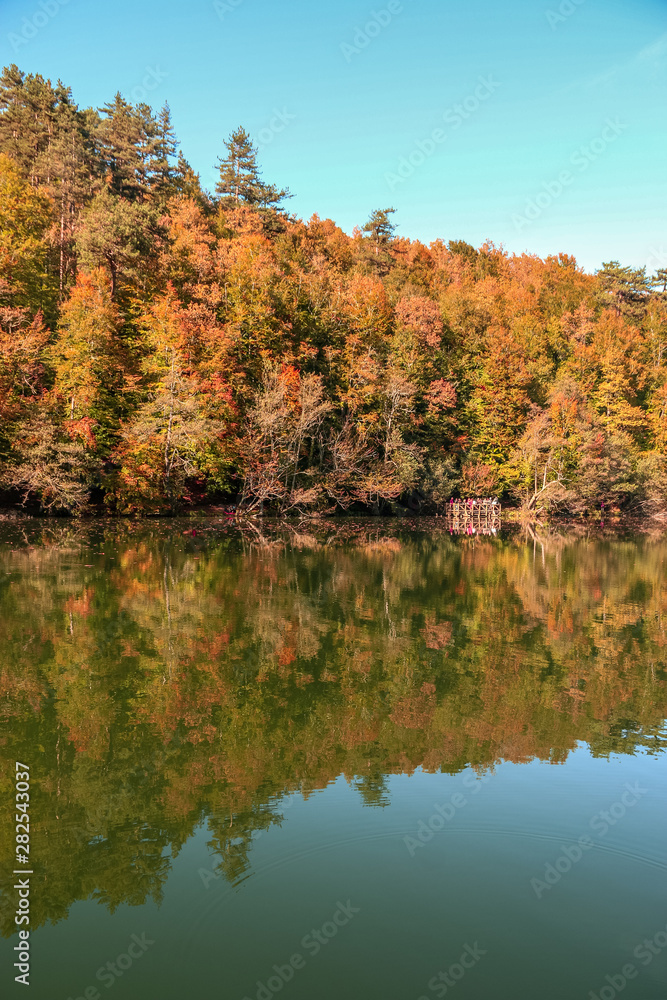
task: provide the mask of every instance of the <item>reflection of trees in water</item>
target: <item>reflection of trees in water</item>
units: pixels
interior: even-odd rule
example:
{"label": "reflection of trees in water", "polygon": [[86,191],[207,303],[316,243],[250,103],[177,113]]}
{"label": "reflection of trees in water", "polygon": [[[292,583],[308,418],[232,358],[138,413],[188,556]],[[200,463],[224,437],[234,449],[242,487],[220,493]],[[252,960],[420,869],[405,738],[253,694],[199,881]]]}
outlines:
{"label": "reflection of trees in water", "polygon": [[384,807],[389,805],[390,801],[388,793],[386,775],[379,773],[362,775],[354,781],[354,786],[359,792],[363,801],[364,805],[372,807]]}
{"label": "reflection of trees in water", "polygon": [[[532,540],[451,539],[445,530],[414,534],[410,527],[345,523],[339,533],[325,525],[305,530],[256,528],[246,536],[222,525],[82,526],[29,525],[0,536],[0,601],[3,779],[8,788],[10,761],[26,757],[33,766],[33,849],[44,878],[33,898],[35,924],[64,918],[73,900],[94,896],[110,907],[159,898],[173,858],[202,822],[218,873],[236,883],[248,869],[252,838],[282,820],[281,797],[294,791],[306,797],[343,773],[369,806],[387,806],[386,775],[421,768],[455,773],[470,764],[484,770],[500,759],[563,761],[580,740],[597,755],[664,748],[666,587],[663,570],[665,541],[597,540],[542,535]],[[2,811],[3,877],[11,872],[11,824]],[[11,901],[0,901],[3,932],[14,930]]]}

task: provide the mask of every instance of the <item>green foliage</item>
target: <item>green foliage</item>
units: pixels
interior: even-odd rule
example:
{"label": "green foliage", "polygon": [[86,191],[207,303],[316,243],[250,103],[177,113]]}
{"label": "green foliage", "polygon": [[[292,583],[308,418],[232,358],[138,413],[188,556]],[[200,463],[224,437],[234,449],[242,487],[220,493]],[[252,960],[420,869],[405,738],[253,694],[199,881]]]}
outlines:
{"label": "green foliage", "polygon": [[151,270],[151,258],[157,251],[160,233],[156,216],[150,206],[127,200],[105,189],[94,197],[82,215],[76,238],[76,247],[80,265],[87,270],[103,266],[108,272],[111,283],[112,298],[120,287],[145,282]]}
{"label": "green foliage", "polygon": [[18,168],[8,156],[0,154],[0,322],[5,329],[12,332],[39,311],[52,318],[55,307],[56,289],[54,280],[48,269],[48,244],[47,233],[51,220],[52,204],[46,195],[33,189],[21,176]]}
{"label": "green foliage", "polygon": [[369,219],[362,229],[368,234],[373,243],[380,246],[384,246],[390,242],[394,235],[396,227],[391,221],[389,217],[397,211],[393,208],[373,210]]}
{"label": "green foliage", "polygon": [[647,301],[651,283],[647,277],[645,268],[635,269],[628,266],[621,266],[618,261],[604,262],[602,267],[597,273],[600,291],[599,295],[602,302],[612,307],[618,315],[623,314],[633,316],[640,315],[643,307]]}
{"label": "green foliage", "polygon": [[273,186],[262,181],[257,161],[257,152],[249,135],[244,128],[238,127],[224,143],[228,154],[218,161],[220,177],[215,189],[225,205],[232,204],[237,207],[241,204],[266,209],[278,206],[290,193],[285,190],[280,190]]}

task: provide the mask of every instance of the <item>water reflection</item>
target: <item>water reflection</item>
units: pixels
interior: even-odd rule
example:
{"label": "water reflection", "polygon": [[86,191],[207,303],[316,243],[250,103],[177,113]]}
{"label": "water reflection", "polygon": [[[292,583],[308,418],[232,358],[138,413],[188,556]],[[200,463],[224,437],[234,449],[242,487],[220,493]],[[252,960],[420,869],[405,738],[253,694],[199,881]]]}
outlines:
{"label": "water reflection", "polygon": [[[344,775],[366,806],[381,809],[390,802],[388,776],[424,771],[457,774],[469,766],[483,773],[500,761],[561,763],[583,741],[594,756],[659,752],[665,747],[667,590],[664,573],[667,543],[660,539],[597,539],[569,537],[452,537],[444,520],[417,531],[412,524],[347,523],[341,528],[236,528],[226,521],[189,524],[55,526],[36,521],[5,525],[0,536],[0,614],[3,787],[8,788],[15,758],[32,763],[32,842],[42,881],[34,895],[34,926],[64,918],[74,900],[93,897],[113,911],[121,904],[159,900],[173,860],[200,824],[205,823],[217,873],[234,884],[246,874],[257,834],[281,823],[284,796],[307,796]],[[11,818],[3,811],[2,884],[13,870]],[[12,901],[0,900],[3,935],[14,933]]]}

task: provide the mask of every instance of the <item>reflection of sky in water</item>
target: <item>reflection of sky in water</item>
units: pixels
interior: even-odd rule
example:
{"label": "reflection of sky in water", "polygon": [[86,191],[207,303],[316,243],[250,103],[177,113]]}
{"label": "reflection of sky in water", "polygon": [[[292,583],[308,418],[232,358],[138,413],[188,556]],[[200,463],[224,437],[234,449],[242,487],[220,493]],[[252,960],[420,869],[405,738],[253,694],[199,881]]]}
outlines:
{"label": "reflection of sky in water", "polygon": [[[122,995],[138,999],[149,988],[168,998],[186,995],[189,982],[211,990],[224,966],[225,996],[249,996],[296,952],[307,960],[290,989],[295,997],[352,995],[429,996],[428,980],[455,962],[467,944],[487,952],[461,984],[462,995],[480,999],[507,987],[528,998],[537,988],[541,997],[585,996],[630,961],[638,969],[637,995],[654,1000],[664,997],[665,961],[659,955],[647,967],[632,953],[664,928],[667,863],[664,837],[667,783],[662,758],[643,754],[595,760],[583,746],[558,767],[542,762],[498,765],[488,781],[479,781],[474,773],[390,775],[386,782],[388,806],[368,809],[351,783],[342,777],[304,801],[298,794],[276,808],[284,819],[252,842],[248,867],[234,887],[216,872],[219,859],[210,849],[210,832],[203,822],[174,861],[161,906],[123,907],[113,917],[94,903],[77,903],[69,920],[34,936],[48,966],[64,948],[71,957],[57,979],[66,991],[72,980],[89,981],[95,964],[121,949],[132,934],[147,927],[156,944],[143,969],[138,966]],[[340,901],[360,910],[316,956],[301,944],[310,931],[329,921]],[[628,786],[641,792],[634,805],[605,832],[598,819],[619,804]],[[433,833],[429,820],[458,794],[466,800],[451,819]],[[593,843],[569,868],[562,861],[584,835]],[[540,888],[550,865],[567,869],[547,890]],[[420,829],[431,832],[416,849]],[[347,994],[351,976],[360,992]]]}

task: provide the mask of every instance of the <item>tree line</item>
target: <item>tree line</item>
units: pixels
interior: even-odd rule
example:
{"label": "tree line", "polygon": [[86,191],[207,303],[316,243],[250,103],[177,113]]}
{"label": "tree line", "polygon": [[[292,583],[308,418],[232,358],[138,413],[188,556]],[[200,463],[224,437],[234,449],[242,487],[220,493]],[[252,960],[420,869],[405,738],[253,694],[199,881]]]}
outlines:
{"label": "tree line", "polygon": [[180,150],[167,104],[156,114],[146,103],[132,104],[119,95],[99,109],[78,107],[69,88],[11,66],[0,77],[0,488],[4,502],[52,512],[172,513],[194,504],[232,502],[247,511],[310,512],[415,510],[435,513],[453,496],[495,495],[528,509],[583,513],[595,509],[663,511],[667,505],[667,269],[653,274],[612,261],[589,275],[566,253],[548,257],[509,254],[489,241],[477,249],[461,239],[437,240],[429,245],[398,235],[392,208],[378,209],[350,235],[316,215],[306,222],[288,212],[289,190],[263,181],[251,137],[240,127],[225,141],[215,192],[208,192]]}

